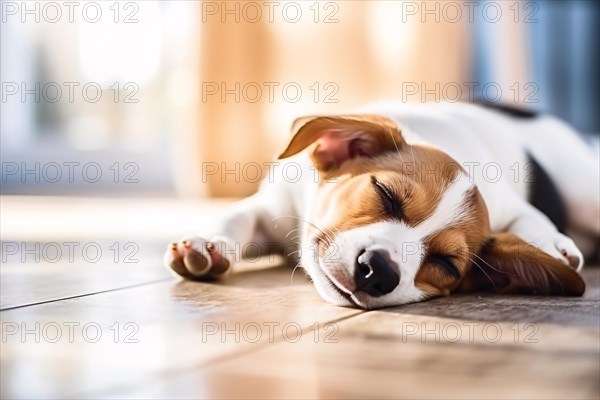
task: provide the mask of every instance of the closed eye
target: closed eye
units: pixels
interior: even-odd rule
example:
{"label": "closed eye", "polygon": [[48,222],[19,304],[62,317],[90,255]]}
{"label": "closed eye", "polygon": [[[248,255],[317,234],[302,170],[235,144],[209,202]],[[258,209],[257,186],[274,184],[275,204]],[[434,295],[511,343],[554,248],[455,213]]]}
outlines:
{"label": "closed eye", "polygon": [[459,279],[461,276],[460,271],[452,261],[452,257],[441,255],[435,254],[431,254],[427,257],[429,261],[434,264],[446,274],[452,277]]}
{"label": "closed eye", "polygon": [[371,181],[381,200],[385,210],[386,214],[399,218],[403,217],[402,216],[402,210],[400,202],[397,196],[387,187],[376,179],[376,177],[372,176]]}

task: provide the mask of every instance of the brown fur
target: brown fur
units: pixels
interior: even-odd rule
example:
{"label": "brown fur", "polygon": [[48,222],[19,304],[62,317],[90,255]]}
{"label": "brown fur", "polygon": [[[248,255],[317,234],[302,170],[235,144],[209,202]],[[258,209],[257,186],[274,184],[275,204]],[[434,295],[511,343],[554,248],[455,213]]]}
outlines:
{"label": "brown fur", "polygon": [[491,236],[480,252],[479,257],[476,261],[478,265],[471,272],[461,283],[458,292],[489,291],[500,293],[514,293],[529,294],[581,296],[585,290],[585,284],[581,276],[573,270],[554,258],[512,234],[506,233],[499,233]]}
{"label": "brown fur", "polygon": [[364,151],[370,156],[375,156],[396,147],[399,147],[405,142],[393,121],[380,116],[370,115],[362,115],[360,116],[316,117],[309,117],[296,120],[293,125],[293,136],[285,151],[279,157],[280,159],[292,156],[311,146],[315,145],[311,152],[311,156],[316,166],[323,171],[328,171],[336,167],[328,161],[319,156],[317,142],[323,137],[334,132],[344,132],[346,136],[355,135],[360,136],[364,142],[362,146]]}
{"label": "brown fur", "polygon": [[[425,244],[431,254],[451,255],[453,263],[461,271],[461,277],[467,276],[473,264],[473,261],[477,261],[477,255],[490,233],[487,210],[482,198],[475,188],[466,201],[470,208],[470,218],[452,227],[437,233],[431,237],[426,239]],[[460,281],[446,274],[426,259],[415,277],[415,285],[430,297],[442,295],[449,295],[459,285]]]}

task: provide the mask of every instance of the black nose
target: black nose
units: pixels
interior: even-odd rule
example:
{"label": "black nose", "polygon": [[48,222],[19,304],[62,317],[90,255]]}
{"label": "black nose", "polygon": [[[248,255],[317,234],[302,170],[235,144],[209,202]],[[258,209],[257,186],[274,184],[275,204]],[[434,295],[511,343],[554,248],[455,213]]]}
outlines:
{"label": "black nose", "polygon": [[361,252],[357,258],[354,276],[356,287],[356,291],[363,291],[372,296],[376,297],[384,295],[391,292],[399,283],[400,278],[399,273],[392,265],[393,263],[389,257],[388,253],[384,251],[372,251],[368,250]]}

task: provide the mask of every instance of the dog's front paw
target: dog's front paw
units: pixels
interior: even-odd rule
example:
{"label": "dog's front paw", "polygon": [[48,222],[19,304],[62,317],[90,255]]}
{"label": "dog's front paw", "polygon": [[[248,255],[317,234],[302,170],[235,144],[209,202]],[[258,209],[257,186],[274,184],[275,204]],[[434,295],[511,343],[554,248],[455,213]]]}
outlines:
{"label": "dog's front paw", "polygon": [[212,278],[216,278],[224,276],[232,269],[234,261],[234,253],[231,242],[225,238],[216,237],[209,241],[197,236],[192,237],[187,237],[177,242],[172,243],[167,250],[164,257],[164,264],[175,272],[181,276],[189,279]]}
{"label": "dog's front paw", "polygon": [[584,262],[584,258],[582,253],[575,244],[571,238],[559,233],[555,233],[552,238],[547,238],[538,242],[538,244],[540,249],[561,261],[566,265],[574,269],[578,272],[583,268]]}

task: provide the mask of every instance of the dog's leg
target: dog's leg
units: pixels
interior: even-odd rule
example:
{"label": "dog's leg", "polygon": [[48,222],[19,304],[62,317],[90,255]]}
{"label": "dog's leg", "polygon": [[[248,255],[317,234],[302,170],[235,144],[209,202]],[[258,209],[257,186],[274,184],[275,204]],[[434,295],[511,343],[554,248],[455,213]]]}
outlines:
{"label": "dog's leg", "polygon": [[261,249],[265,253],[273,250],[274,243],[281,242],[272,220],[282,211],[271,204],[268,198],[260,193],[236,203],[228,214],[214,226],[195,236],[185,237],[178,241],[171,244],[165,253],[164,264],[183,277],[191,279],[206,278],[217,278],[227,275],[241,259],[243,250],[249,247]]}
{"label": "dog's leg", "polygon": [[562,122],[550,117],[544,117],[538,122],[528,126],[522,137],[527,143],[527,149],[542,167],[556,186],[565,207],[565,213],[567,218],[565,230],[587,257],[600,259],[600,187],[598,183],[600,179],[600,163],[598,146],[590,146],[586,144],[575,130]]}
{"label": "dog's leg", "polygon": [[598,147],[588,146],[572,128],[561,122],[550,118],[546,118],[523,136],[528,140],[528,149],[551,177],[565,203],[568,220],[568,231],[590,236],[597,241],[600,236],[600,187],[598,183],[600,179],[600,163]]}
{"label": "dog's leg", "polygon": [[522,202],[515,217],[506,229],[510,232],[513,233],[527,242],[561,261],[566,265],[580,271],[584,263],[584,258],[581,252],[575,244],[572,239],[560,233],[548,218],[541,212],[526,202]]}

